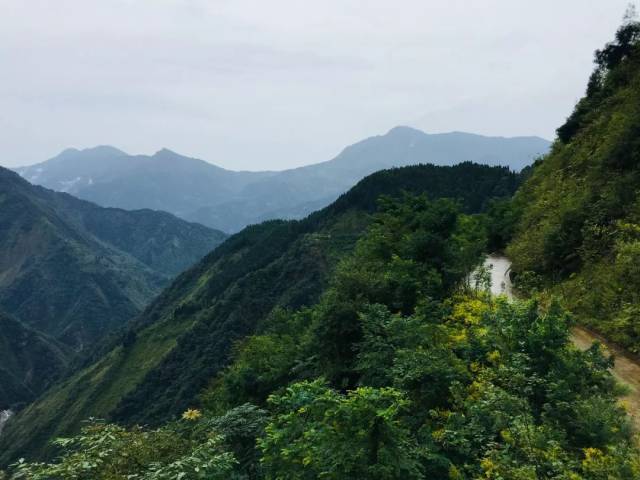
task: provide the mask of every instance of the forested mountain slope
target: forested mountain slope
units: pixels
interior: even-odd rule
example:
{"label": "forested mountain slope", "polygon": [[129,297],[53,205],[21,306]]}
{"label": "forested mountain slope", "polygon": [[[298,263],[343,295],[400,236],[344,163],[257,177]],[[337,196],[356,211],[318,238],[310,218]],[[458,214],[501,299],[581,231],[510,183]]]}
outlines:
{"label": "forested mountain slope", "polygon": [[0,410],[19,407],[31,401],[49,386],[60,375],[67,365],[70,355],[69,348],[58,342],[28,328],[12,317],[0,312]]}
{"label": "forested mountain slope", "polygon": [[15,173],[5,169],[0,169],[0,308],[13,315],[26,325],[55,338],[77,349],[87,345],[140,312],[171,278],[198,260],[223,240],[224,234],[196,224],[191,224],[166,213],[147,210],[131,212],[115,209],[106,209],[68,195],[31,185]]}
{"label": "forested mountain slope", "polygon": [[558,137],[549,155],[536,165],[531,176],[515,197],[515,210],[520,218],[515,237],[508,249],[521,290],[551,288],[552,292],[561,296],[580,321],[636,353],[640,352],[640,193],[640,24],[630,20],[618,31],[615,41],[596,53],[596,68],[589,81],[586,94],[563,126],[558,129]]}
{"label": "forested mountain slope", "polygon": [[369,138],[348,147],[330,161],[279,172],[242,172],[226,170],[200,160],[186,157],[164,149],[151,156],[139,155],[131,156],[111,147],[99,147],[80,151],[70,148],[51,160],[16,170],[29,181],[57,190],[64,191],[103,206],[131,209],[149,208],[167,211],[186,219],[228,232],[236,232],[248,225],[275,218],[298,219],[329,204],[367,175],[382,169],[424,163],[447,165],[468,161],[485,164],[506,166],[518,171],[548,150],[549,142],[537,137],[488,137],[460,132],[429,134],[407,127],[396,127],[386,134]]}
{"label": "forested mountain slope", "polygon": [[227,363],[233,343],[256,331],[276,308],[297,308],[314,303],[327,285],[327,281],[337,262],[349,253],[369,222],[381,194],[401,196],[402,192],[424,193],[433,198],[448,197],[460,199],[463,210],[476,213],[484,208],[491,198],[510,196],[518,186],[518,176],[507,169],[465,163],[454,167],[418,166],[382,171],[366,178],[330,206],[301,221],[271,221],[250,227],[231,237],[193,268],[178,277],[119,338],[103,346],[76,374],[54,387],[35,403],[17,415],[7,426],[0,447],[2,461],[31,452],[42,452],[48,438],[77,429],[81,421],[91,416],[114,418],[124,422],[156,423],[173,418],[191,404],[202,389]]}
{"label": "forested mountain slope", "polygon": [[[65,480],[70,478],[113,479],[319,479],[423,480],[427,479],[550,480],[640,479],[640,451],[610,371],[611,361],[597,344],[582,352],[569,342],[571,318],[555,303],[541,305],[536,302],[514,303],[487,294],[481,270],[474,286],[464,281],[482,259],[487,243],[486,215],[465,215],[453,200],[429,200],[424,196],[405,195],[398,199],[385,198],[355,245],[329,274],[324,291],[310,306],[298,309],[276,309],[260,322],[254,333],[235,345],[228,368],[220,369],[180,417],[156,427],[116,425],[94,420],[87,422],[79,435],[58,441],[59,454],[48,463],[21,462],[12,468],[15,478]],[[134,412],[155,404],[159,395],[138,397]],[[174,375],[186,374],[207,364],[175,364]],[[366,196],[348,198],[331,213],[339,213],[353,201],[366,207]],[[470,176],[466,176],[468,191],[475,186]],[[315,221],[329,221],[324,211]]]}

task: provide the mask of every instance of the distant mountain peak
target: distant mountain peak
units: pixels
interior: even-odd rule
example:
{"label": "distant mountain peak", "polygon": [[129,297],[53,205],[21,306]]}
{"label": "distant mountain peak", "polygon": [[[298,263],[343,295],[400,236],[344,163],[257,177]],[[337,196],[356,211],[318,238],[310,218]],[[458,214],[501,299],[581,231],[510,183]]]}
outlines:
{"label": "distant mountain peak", "polygon": [[161,159],[182,159],[187,158],[187,157],[165,147],[159,150],[152,155],[152,158]]}
{"label": "distant mountain peak", "polygon": [[486,135],[457,130],[445,132],[435,133],[427,133],[419,129],[408,126],[400,125],[389,130],[385,136],[400,137],[407,137],[411,138],[428,136],[445,137],[452,137],[486,139],[490,139],[511,140],[518,139],[539,141],[549,144],[552,143],[541,137],[531,135],[527,136],[514,136],[492,135]]}
{"label": "distant mountain peak", "polygon": [[400,125],[345,147],[333,160],[282,171],[245,172],[229,170],[189,155],[183,155],[165,147],[150,155],[124,155],[116,149],[104,146],[80,151],[39,164],[16,170],[30,182],[68,193],[104,206],[131,209],[147,208],[167,211],[190,221],[198,222],[223,231],[235,232],[250,224],[273,218],[301,218],[332,201],[367,175],[377,170],[416,164],[453,165],[467,160],[482,164],[508,166],[517,172],[548,150],[550,144],[541,139],[491,137],[462,132],[428,133],[407,125]]}
{"label": "distant mountain peak", "polygon": [[165,147],[163,147],[154,154],[154,156],[167,155],[180,156],[182,156],[177,153],[176,152]]}
{"label": "distant mountain peak", "polygon": [[115,155],[119,156],[123,155],[127,155],[127,153],[115,147],[107,145],[98,145],[98,146],[81,149],[79,149],[72,147],[66,149],[61,152],[57,157],[72,155],[78,155],[80,154],[85,155],[89,154],[98,155]]}
{"label": "distant mountain peak", "polygon": [[107,145],[100,145],[82,150],[83,152],[104,153],[112,154],[117,155],[128,155],[127,153],[115,147]]}
{"label": "distant mountain peak", "polygon": [[72,147],[70,147],[65,149],[57,155],[57,157],[64,156],[75,155],[79,153],[80,151],[79,149]]}
{"label": "distant mountain peak", "polygon": [[388,131],[386,135],[427,135],[426,133],[418,129],[407,126],[401,125],[392,128]]}

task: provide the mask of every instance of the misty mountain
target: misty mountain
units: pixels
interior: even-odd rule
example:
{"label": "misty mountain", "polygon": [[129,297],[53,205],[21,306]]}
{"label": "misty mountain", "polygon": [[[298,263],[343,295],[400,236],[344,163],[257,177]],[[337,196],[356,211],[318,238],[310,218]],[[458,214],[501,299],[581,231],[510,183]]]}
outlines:
{"label": "misty mountain", "polygon": [[200,160],[186,157],[164,149],[153,155],[129,155],[114,148],[105,146],[82,150],[69,149],[52,159],[36,165],[17,169],[22,176],[31,182],[59,191],[67,192],[103,206],[130,209],[148,208],[168,211],[182,218],[228,232],[235,232],[247,225],[274,218],[297,219],[327,205],[366,176],[380,169],[424,163],[451,165],[466,161],[496,166],[507,166],[517,172],[548,150],[551,143],[538,137],[489,137],[460,132],[429,134],[407,127],[396,127],[384,135],[372,137],[345,148],[337,157],[326,162],[278,172],[260,172],[230,171]]}
{"label": "misty mountain", "polygon": [[104,208],[68,195],[32,185],[13,172],[0,168],[0,308],[18,319],[25,325],[77,349],[87,345],[140,312],[147,304],[174,276],[194,263],[216,246],[226,237],[223,233],[181,220],[168,213],[143,210],[130,212],[118,209]]}

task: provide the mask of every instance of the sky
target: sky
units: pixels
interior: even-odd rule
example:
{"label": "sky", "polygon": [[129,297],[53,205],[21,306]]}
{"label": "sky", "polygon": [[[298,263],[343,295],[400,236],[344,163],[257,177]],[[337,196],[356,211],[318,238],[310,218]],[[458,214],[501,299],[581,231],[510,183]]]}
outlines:
{"label": "sky", "polygon": [[64,149],[112,145],[133,154],[151,154],[163,147],[234,170],[284,169],[331,159],[346,145],[406,124],[430,133],[458,130],[497,136],[535,135],[550,139],[583,93],[592,67],[593,51],[614,37],[629,0],[79,0],[0,0],[0,164],[9,167],[36,163],[52,157]]}

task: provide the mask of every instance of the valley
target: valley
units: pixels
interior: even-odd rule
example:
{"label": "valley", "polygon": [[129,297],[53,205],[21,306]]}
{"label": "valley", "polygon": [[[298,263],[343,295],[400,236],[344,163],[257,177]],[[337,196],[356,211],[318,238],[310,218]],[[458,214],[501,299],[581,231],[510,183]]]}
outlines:
{"label": "valley", "polygon": [[[87,360],[75,374],[50,390],[49,394],[23,411],[8,427],[8,434],[17,439],[11,444],[0,444],[5,450],[2,459],[29,448],[40,452],[48,446],[36,440],[73,432],[88,417],[111,417],[123,422],[157,424],[168,420],[188,407],[197,393],[228,363],[234,342],[261,329],[271,314],[278,309],[300,308],[314,303],[326,288],[329,277],[342,258],[350,253],[358,239],[366,229],[381,195],[402,196],[403,192],[422,193],[432,198],[447,197],[459,198],[465,211],[478,212],[489,198],[512,195],[519,183],[519,176],[505,168],[464,163],[453,167],[417,166],[378,172],[366,178],[330,206],[301,221],[272,221],[250,227],[231,237],[192,268],[183,274],[167,289],[120,335],[98,345],[98,354]],[[471,190],[466,187],[472,178],[479,187]],[[54,413],[62,410],[68,413],[61,419]]]}
{"label": "valley", "polygon": [[[65,150],[52,159],[13,171],[0,167],[0,480],[396,480],[639,480],[640,472],[640,19],[630,6],[613,39],[596,51],[584,94],[557,130],[553,143],[534,136],[485,136],[461,132],[427,133],[403,125],[348,146],[329,161],[286,170],[233,171],[164,148],[152,155],[131,155],[111,146]],[[302,63],[306,50],[281,58],[269,49],[242,55],[242,101],[256,100],[246,88],[267,82],[276,57],[278,88],[294,89],[319,63],[333,74],[313,84],[330,89],[334,80],[370,68],[316,55]],[[155,115],[136,135],[163,139],[157,124],[169,125],[169,90],[148,98]],[[185,135],[192,114],[201,122],[202,142],[215,139],[201,90],[195,90],[200,110],[184,107],[176,138]],[[391,88],[374,103],[359,82],[369,116],[388,103],[406,104],[414,87],[401,82],[402,97]],[[261,120],[277,111],[298,112],[269,90],[269,109],[259,102]],[[171,92],[188,86],[190,78],[177,63],[170,64]],[[510,118],[508,109],[522,93],[502,87],[498,110]],[[217,91],[221,77],[237,77],[239,67],[223,61],[210,88]],[[538,75],[560,96],[556,78],[570,79],[559,70]],[[491,65],[519,65],[503,50],[486,58]],[[389,65],[412,58],[414,48],[404,41]],[[490,99],[481,71],[465,80],[465,96],[477,81]],[[445,61],[434,75],[444,88],[452,80]],[[452,104],[447,111],[430,106],[442,119],[471,107]],[[287,62],[308,65],[285,83],[279,74],[291,72]],[[256,18],[244,26],[242,39],[260,35]],[[521,52],[528,43],[511,32],[508,37]],[[467,41],[473,35],[456,23],[453,32]],[[170,36],[187,58],[192,53],[182,48],[183,36]],[[285,131],[271,142],[292,140],[293,131]],[[191,17],[207,18],[205,7],[188,12]],[[517,118],[525,124],[535,112],[523,110]],[[212,60],[219,45],[205,43]],[[357,10],[364,21],[370,6]],[[551,17],[544,33],[552,37]]]}

